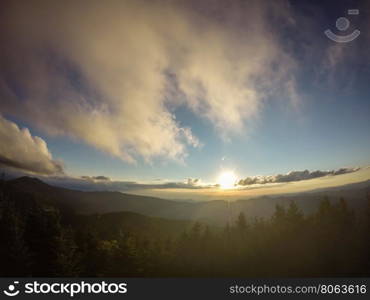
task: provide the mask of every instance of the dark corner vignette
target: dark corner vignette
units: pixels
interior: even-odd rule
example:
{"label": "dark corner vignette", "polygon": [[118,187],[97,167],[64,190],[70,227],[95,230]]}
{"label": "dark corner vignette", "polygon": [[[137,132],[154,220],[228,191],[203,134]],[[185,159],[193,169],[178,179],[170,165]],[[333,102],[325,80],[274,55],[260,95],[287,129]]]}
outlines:
{"label": "dark corner vignette", "polygon": [[197,289],[199,297],[274,297],[281,294],[289,297],[366,296],[370,274],[370,105],[369,14],[369,1],[319,1],[195,0],[21,1],[0,2],[0,297],[27,297],[51,294],[55,297],[79,297],[99,295],[103,297],[144,297],[148,291],[164,298],[172,296],[174,289],[183,290],[182,297],[190,297]]}

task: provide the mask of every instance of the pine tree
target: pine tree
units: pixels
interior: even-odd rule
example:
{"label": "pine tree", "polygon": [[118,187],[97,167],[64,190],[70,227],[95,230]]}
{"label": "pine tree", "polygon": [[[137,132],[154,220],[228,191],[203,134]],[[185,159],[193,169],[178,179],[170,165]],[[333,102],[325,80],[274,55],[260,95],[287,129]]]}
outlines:
{"label": "pine tree", "polygon": [[241,211],[236,222],[236,227],[239,232],[244,234],[246,231],[248,226],[247,225],[246,219],[244,213],[242,212]]}
{"label": "pine tree", "polygon": [[58,249],[56,261],[56,268],[54,272],[56,276],[67,277],[74,277],[79,275],[81,271],[79,264],[80,262],[80,257],[77,251],[77,246],[74,240],[73,230],[70,228],[66,229],[62,229],[55,239]]}
{"label": "pine tree", "polygon": [[21,213],[20,215],[17,210],[13,201],[7,200],[9,201],[4,202],[2,217],[0,219],[0,238],[1,242],[0,251],[0,259],[1,263],[0,274],[2,276],[29,276],[29,264],[30,266],[28,251],[23,238],[24,226]]}
{"label": "pine tree", "polygon": [[303,219],[303,214],[299,209],[297,205],[294,201],[291,201],[289,205],[288,209],[286,213],[286,217],[288,222],[291,223],[298,225]]}
{"label": "pine tree", "polygon": [[25,240],[29,248],[32,261],[32,276],[73,276],[77,275],[76,246],[73,240],[71,232],[63,228],[60,222],[60,215],[59,211],[51,207],[45,208],[35,202],[30,210],[27,220],[25,232]]}

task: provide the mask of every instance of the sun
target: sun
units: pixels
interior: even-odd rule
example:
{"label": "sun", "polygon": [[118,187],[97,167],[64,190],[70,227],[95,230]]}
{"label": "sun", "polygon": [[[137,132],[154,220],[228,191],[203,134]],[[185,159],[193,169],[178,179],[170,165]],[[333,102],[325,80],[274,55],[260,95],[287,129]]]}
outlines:
{"label": "sun", "polygon": [[227,171],[222,173],[221,173],[218,178],[218,183],[221,189],[230,189],[234,187],[237,180],[237,178],[233,171]]}

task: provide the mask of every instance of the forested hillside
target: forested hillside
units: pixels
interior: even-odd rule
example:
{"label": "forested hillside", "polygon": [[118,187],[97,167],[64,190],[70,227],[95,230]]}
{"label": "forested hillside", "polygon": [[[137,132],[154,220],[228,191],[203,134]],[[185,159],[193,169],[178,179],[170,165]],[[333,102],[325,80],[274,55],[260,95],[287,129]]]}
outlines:
{"label": "forested hillside", "polygon": [[167,277],[172,276],[215,277],[236,276],[245,277],[298,276],[302,277],[347,276],[370,276],[370,198],[367,208],[360,212],[354,212],[343,199],[334,205],[327,199],[322,199],[318,210],[305,216],[293,201],[286,207],[277,205],[271,218],[248,218],[241,212],[236,221],[222,227],[210,226],[205,223],[154,218],[128,212],[92,215],[80,215],[68,210],[59,209],[52,201],[38,200],[36,196],[27,198],[27,194],[15,193],[7,182],[0,182],[0,276],[94,276]]}

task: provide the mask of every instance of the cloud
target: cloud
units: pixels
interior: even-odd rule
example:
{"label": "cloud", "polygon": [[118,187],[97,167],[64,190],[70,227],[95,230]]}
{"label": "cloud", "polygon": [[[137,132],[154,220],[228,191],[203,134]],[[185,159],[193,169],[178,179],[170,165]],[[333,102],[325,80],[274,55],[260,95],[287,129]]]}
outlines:
{"label": "cloud", "polygon": [[189,185],[194,186],[199,185],[201,181],[200,180],[199,178],[188,178],[186,182],[188,186]]}
{"label": "cloud", "polygon": [[103,176],[81,176],[82,179],[92,181],[110,181],[111,179],[109,177]]}
{"label": "cloud", "polygon": [[20,129],[16,124],[4,118],[0,114],[0,166],[22,170],[28,172],[40,174],[54,174],[63,173],[63,168],[60,162],[53,160],[51,153],[50,153],[44,140],[36,136],[32,136],[27,128]]}
{"label": "cloud", "polygon": [[244,179],[239,180],[238,185],[241,186],[246,186],[256,184],[280,183],[281,183],[306,180],[325,176],[330,175],[334,176],[358,171],[361,168],[341,168],[337,170],[325,171],[321,171],[319,170],[311,172],[307,170],[301,171],[292,171],[286,174],[282,174],[265,176],[254,176],[248,177]]}
{"label": "cloud", "polygon": [[[208,121],[223,137],[238,133],[243,133],[260,114],[266,96],[277,90],[284,94],[289,102],[296,104],[298,100],[294,76],[295,64],[282,46],[271,20],[277,20],[283,25],[292,23],[288,17],[289,9],[286,5],[274,4],[268,1],[161,1],[128,0],[124,1],[89,1],[89,6],[83,1],[13,1],[2,4],[0,19],[0,42],[2,46],[0,61],[0,109],[6,114],[30,123],[49,135],[67,136],[84,142],[128,162],[135,162],[139,158],[149,162],[158,156],[180,161],[186,157],[189,147],[198,147],[202,144],[190,128],[179,122],[173,112],[176,107],[182,106]],[[174,95],[170,93],[175,84],[179,92]]]}
{"label": "cloud", "polygon": [[189,178],[183,181],[164,181],[152,183],[144,183],[132,181],[126,181],[112,180],[108,177],[104,176],[98,176],[94,177],[88,176],[83,176],[79,178],[68,176],[48,176],[39,178],[50,184],[67,188],[88,191],[113,191],[128,192],[142,190],[160,190],[177,189],[196,190],[207,189],[213,186],[208,185],[204,185],[200,183],[200,179],[193,179]]}

